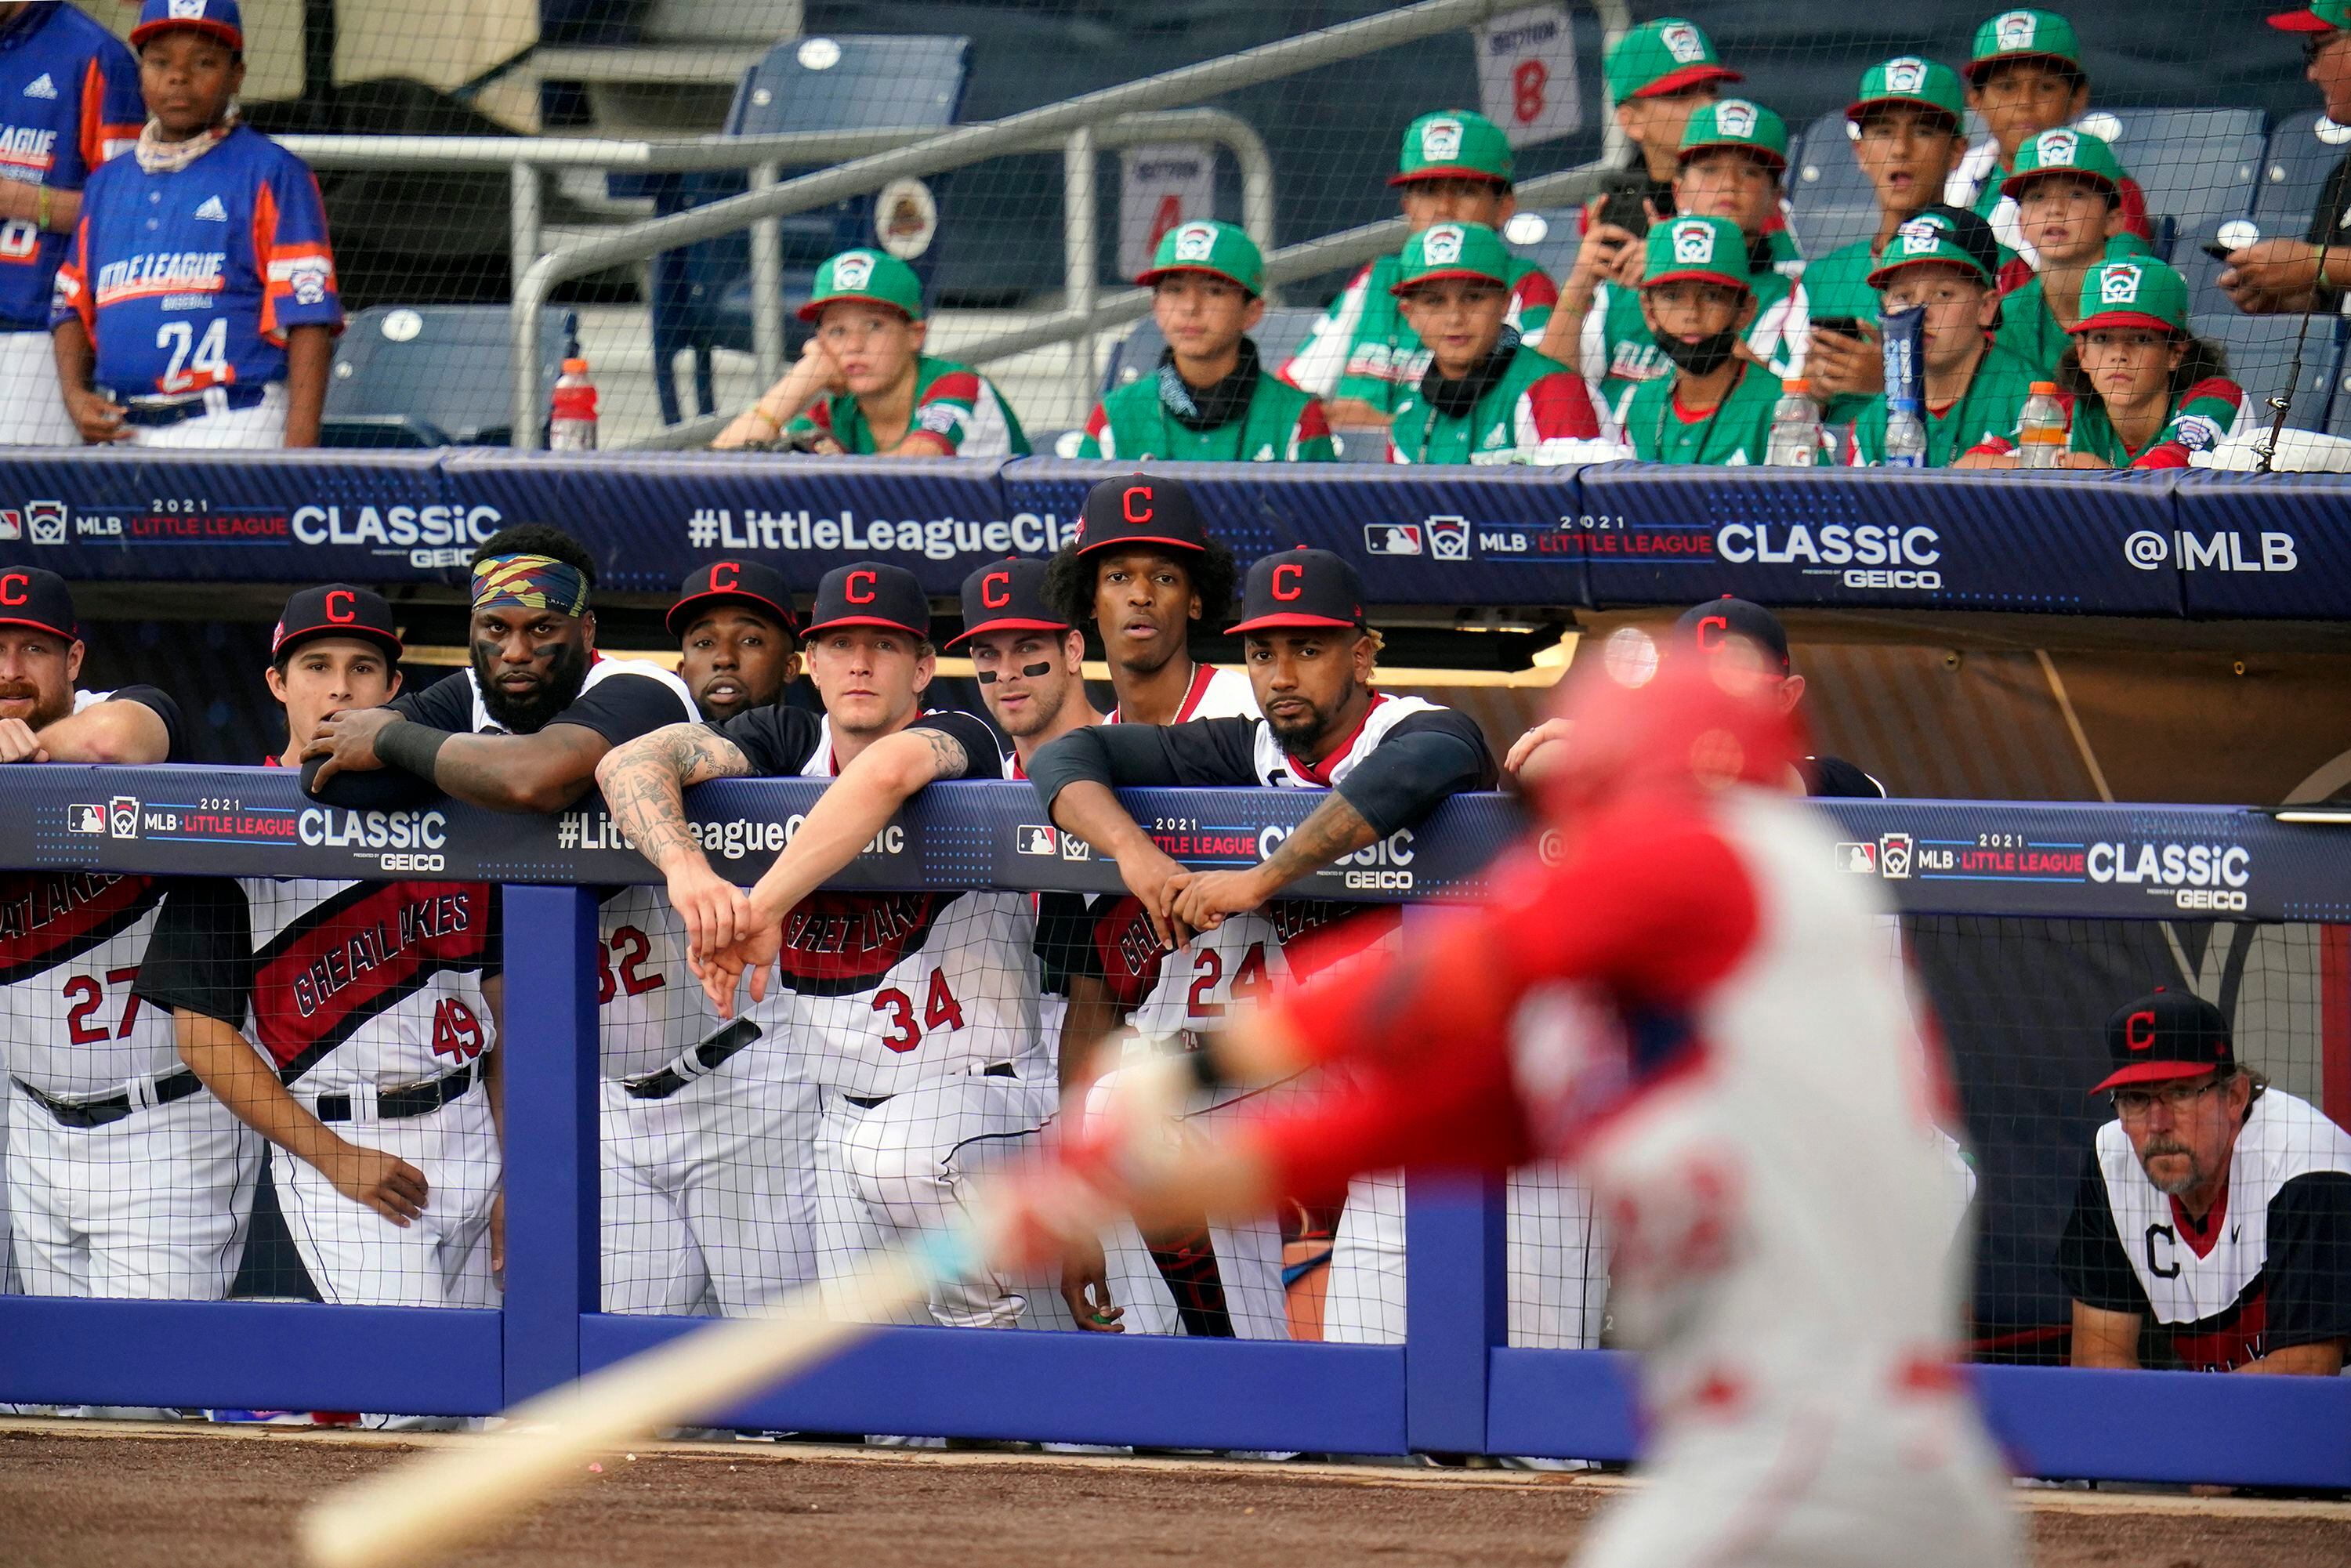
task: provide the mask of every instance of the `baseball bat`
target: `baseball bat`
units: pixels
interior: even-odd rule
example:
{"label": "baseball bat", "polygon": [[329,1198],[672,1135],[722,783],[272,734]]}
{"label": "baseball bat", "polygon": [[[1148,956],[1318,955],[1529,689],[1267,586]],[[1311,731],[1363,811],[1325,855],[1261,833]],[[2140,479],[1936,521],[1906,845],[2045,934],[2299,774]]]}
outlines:
{"label": "baseball bat", "polygon": [[838,1316],[824,1316],[815,1285],[782,1297],[765,1315],[716,1322],[514,1407],[498,1433],[434,1449],[330,1495],[308,1510],[298,1525],[299,1542],[314,1568],[417,1568],[476,1538],[531,1503],[582,1479],[590,1457],[660,1429],[715,1415],[740,1399],[814,1364],[870,1329],[868,1322],[926,1299],[932,1284],[974,1253],[973,1239],[952,1233],[932,1238],[919,1249],[890,1252],[858,1274],[831,1287]]}

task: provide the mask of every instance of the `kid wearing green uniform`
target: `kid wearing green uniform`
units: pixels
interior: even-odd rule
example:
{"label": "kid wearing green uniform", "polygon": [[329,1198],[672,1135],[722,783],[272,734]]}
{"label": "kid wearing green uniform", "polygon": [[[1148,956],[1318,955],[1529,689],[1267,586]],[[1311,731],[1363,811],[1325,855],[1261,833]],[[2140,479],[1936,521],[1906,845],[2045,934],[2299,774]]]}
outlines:
{"label": "kid wearing green uniform", "polygon": [[1624,428],[1635,456],[1647,461],[1736,465],[1762,465],[1767,455],[1773,413],[1782,390],[1779,377],[1737,352],[1759,309],[1748,260],[1748,237],[1728,218],[1685,216],[1654,226],[1647,236],[1641,298],[1650,339],[1671,372],[1639,383],[1632,392]]}
{"label": "kid wearing green uniform", "polygon": [[2018,151],[2015,171],[2003,181],[2001,189],[2016,199],[2025,237],[2038,247],[2039,271],[2004,296],[2000,336],[2002,344],[2026,361],[2041,366],[2047,380],[2070,345],[2068,329],[2052,301],[2078,298],[2084,279],[2104,261],[2145,254],[2146,246],[2124,231],[2121,192],[2126,177],[2107,141],[2074,129],[2059,129],[2038,135]]}

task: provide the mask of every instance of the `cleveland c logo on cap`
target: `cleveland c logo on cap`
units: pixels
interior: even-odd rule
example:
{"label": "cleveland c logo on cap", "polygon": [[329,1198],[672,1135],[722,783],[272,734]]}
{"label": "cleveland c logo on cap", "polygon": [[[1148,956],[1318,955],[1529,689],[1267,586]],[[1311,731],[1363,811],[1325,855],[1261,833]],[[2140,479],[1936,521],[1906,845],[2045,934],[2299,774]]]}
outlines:
{"label": "cleveland c logo on cap", "polygon": [[733,561],[722,561],[714,564],[710,569],[709,579],[710,591],[717,591],[734,590],[739,587],[740,564]]}
{"label": "cleveland c logo on cap", "polygon": [[[874,602],[878,595],[878,575],[871,570],[857,570],[848,573],[844,586],[844,600],[850,603],[867,604]],[[861,581],[863,586],[861,592]]]}
{"label": "cleveland c logo on cap", "polygon": [[[1155,495],[1151,487],[1145,484],[1128,487],[1122,496],[1122,517],[1128,523],[1140,525],[1149,523],[1155,517]],[[1139,511],[1136,504],[1138,497],[1142,504]]]}
{"label": "cleveland c logo on cap", "polygon": [[326,612],[329,622],[339,624],[349,624],[357,619],[356,596],[350,590],[337,589],[329,591],[325,597]]}
{"label": "cleveland c logo on cap", "polygon": [[29,602],[28,591],[30,580],[26,573],[16,571],[0,575],[0,605],[20,606]]}
{"label": "cleveland c logo on cap", "polygon": [[2150,1051],[2155,1042],[2156,1015],[2152,1010],[2141,1010],[2130,1014],[2126,1021],[2125,1035],[2126,1047],[2133,1051]]}
{"label": "cleveland c logo on cap", "polygon": [[1719,649],[1729,631],[1729,624],[1726,616],[1717,614],[1705,616],[1698,622],[1696,629],[1696,643],[1700,651],[1710,653]]}
{"label": "cleveland c logo on cap", "polygon": [[[1275,600],[1287,601],[1301,598],[1303,591],[1303,566],[1298,563],[1281,563],[1275,566],[1270,575],[1270,593]],[[1285,585],[1285,573],[1289,580]]]}
{"label": "cleveland c logo on cap", "polygon": [[984,607],[990,609],[1003,609],[1010,603],[1009,585],[1010,580],[1008,571],[1000,570],[988,572],[981,580],[981,601]]}

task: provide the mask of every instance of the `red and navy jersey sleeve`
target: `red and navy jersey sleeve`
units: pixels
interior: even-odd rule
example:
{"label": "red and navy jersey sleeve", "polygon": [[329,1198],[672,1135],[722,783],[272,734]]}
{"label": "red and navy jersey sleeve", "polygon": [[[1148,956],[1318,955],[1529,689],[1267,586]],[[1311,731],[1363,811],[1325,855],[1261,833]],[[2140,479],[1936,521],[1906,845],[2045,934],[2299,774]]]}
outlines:
{"label": "red and navy jersey sleeve", "polygon": [[109,37],[84,65],[78,107],[78,146],[85,174],[132,149],[147,118],[140,84],[138,64],[128,49]]}

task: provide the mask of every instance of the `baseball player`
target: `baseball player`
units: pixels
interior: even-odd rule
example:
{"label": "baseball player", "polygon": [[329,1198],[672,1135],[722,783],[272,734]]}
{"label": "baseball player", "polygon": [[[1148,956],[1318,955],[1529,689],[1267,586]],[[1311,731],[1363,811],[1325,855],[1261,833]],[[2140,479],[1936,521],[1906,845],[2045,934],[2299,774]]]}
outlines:
{"label": "baseball player", "polygon": [[[169,1013],[142,1004],[131,989],[166,884],[154,879],[99,873],[0,872],[0,1032],[12,1086],[6,1182],[18,1286],[31,1295],[213,1300],[225,1295],[240,1260],[260,1155],[258,1140],[178,1060]],[[190,761],[177,705],[152,686],[91,694],[75,689],[84,656],[69,589],[52,571],[0,564],[0,763],[83,762],[141,764]],[[136,831],[139,802],[126,798],[107,807],[119,831]]]}
{"label": "baseball player", "polygon": [[2035,271],[2021,282],[2010,281],[2002,299],[1998,340],[2027,361],[2053,372],[2070,345],[2068,334],[2083,315],[2079,306],[2084,285],[2109,257],[2153,260],[2125,234],[2122,193],[2128,178],[2105,140],[2068,128],[2035,136],[2017,152],[2014,171],[2001,183],[2016,209],[2023,237],[2036,247]]}
{"label": "baseball player", "polygon": [[1258,348],[1249,334],[1263,319],[1263,264],[1260,250],[1245,231],[1225,223],[1200,221],[1179,225],[1161,238],[1152,267],[1135,280],[1154,291],[1154,317],[1167,344],[1155,376],[1134,379],[1104,398],[1089,418],[1076,456],[1092,458],[1249,461],[1332,461],[1337,456],[1322,405],[1312,396],[1261,370]]}
{"label": "baseball player", "polygon": [[[1420,380],[1429,362],[1429,352],[1393,303],[1399,257],[1387,256],[1366,266],[1336,298],[1279,371],[1281,378],[1327,402],[1332,424],[1384,430],[1404,391]],[[1391,179],[1410,233],[1416,234],[1437,223],[1476,223],[1499,229],[1515,211],[1513,154],[1503,130],[1483,116],[1465,110],[1421,116],[1405,131],[1397,174]],[[1530,348],[1541,348],[1559,296],[1548,275],[1533,261],[1510,258],[1506,321]]]}
{"label": "baseball player", "polygon": [[78,446],[82,439],[59,396],[49,330],[55,276],[79,218],[83,183],[95,168],[132,146],[146,118],[135,58],[113,35],[72,5],[20,3],[0,5],[0,445]]}
{"label": "baseball player", "polygon": [[[278,1201],[298,1250],[324,1301],[369,1305],[492,1306],[500,1239],[492,1231],[501,1166],[496,1119],[496,898],[488,884],[243,877],[174,882],[141,963],[133,996],[173,1019],[182,1060],[239,1119],[291,1157],[271,1162]],[[339,582],[294,593],[276,627],[267,685],[287,713],[287,742],[271,766],[289,766],[329,712],[387,702],[398,692],[401,643],[390,607],[376,592]]]}
{"label": "baseball player", "polygon": [[1398,398],[1387,437],[1386,458],[1399,464],[1562,463],[1612,460],[1630,454],[1594,412],[1587,386],[1573,371],[1520,342],[1507,326],[1509,253],[1492,230],[1473,223],[1433,225],[1408,240],[1392,291],[1428,355],[1427,370]]}
{"label": "baseball player", "polygon": [[[1368,977],[1352,971],[1305,987],[1135,1092],[1097,1148],[1009,1185],[1007,1253],[1097,1221],[1103,1205],[1242,1214],[1282,1193],[1311,1197],[1383,1165],[1502,1170],[1545,1153],[1571,1159],[1595,1186],[1615,1239],[1614,1318],[1621,1336],[1648,1352],[1638,1364],[1648,1433],[1644,1484],[1587,1537],[1577,1561],[1614,1568],[1729,1563],[1832,1568],[1893,1562],[1989,1568],[2024,1561],[1996,1453],[1949,1356],[1959,1333],[1961,1270],[1945,1244],[1945,1178],[1928,1113],[1949,1087],[1889,975],[1850,962],[1879,911],[1872,882],[1838,872],[1828,831],[1777,788],[1798,751],[1788,718],[1766,695],[1717,683],[1726,665],[1625,660],[1625,685],[1602,670],[1578,682],[1575,759],[1542,800],[1558,860],[1513,856],[1487,903]],[[1217,1145],[1165,1148],[1145,1122],[1182,1082],[1267,1082],[1325,1063],[1346,1075],[1329,1097],[1270,1115]],[[1599,1027],[1531,1034],[1513,1026],[1531,1005],[1576,1008]]]}
{"label": "baseball player", "polygon": [[[615,889],[601,902],[600,973],[603,1299],[608,1312],[740,1315],[815,1277],[817,1090],[778,1038],[748,1019],[724,1020],[712,1009],[687,963],[685,930],[660,887],[640,884]],[[754,561],[715,561],[687,575],[666,622],[683,649],[679,670],[705,721],[715,724],[775,706],[799,670],[789,590],[778,573]]]}
{"label": "baseball player", "polygon": [[831,256],[816,271],[810,299],[799,310],[801,319],[817,324],[798,364],[713,440],[714,450],[755,444],[822,455],[995,457],[1027,455],[1031,448],[1010,405],[990,381],[971,368],[923,353],[926,327],[920,278],[906,263],[880,251],[859,248]]}
{"label": "baseball player", "polygon": [[2150,1317],[2166,1331],[2171,1354],[2190,1370],[2338,1375],[2351,1343],[2351,1134],[2236,1058],[2228,1019],[2201,997],[2159,989],[2118,1009],[2105,1026],[2113,1070],[2091,1092],[2109,1095],[2117,1116],[2098,1128],[2074,1210],[2060,1242],[2056,1265],[2073,1297],[2073,1364],[2132,1368],[2140,1364],[2141,1331]]}
{"label": "baseball player", "polygon": [[1646,244],[1647,272],[1638,296],[1646,341],[1667,371],[1655,379],[1632,382],[1623,407],[1624,434],[1636,456],[1646,461],[1738,465],[1765,461],[1774,408],[1782,392],[1782,380],[1754,358],[1745,340],[1761,314],[1746,238],[1736,224],[1724,217],[1684,215],[1652,228]]}
{"label": "baseball player", "polygon": [[[1727,220],[1740,235],[1738,249],[1723,251],[1718,261],[1741,277],[1757,307],[1740,334],[1754,359],[1776,379],[1802,375],[1809,340],[1809,305],[1800,279],[1805,267],[1784,231],[1776,229],[1789,140],[1785,123],[1776,112],[1741,98],[1706,104],[1691,116],[1683,136],[1675,188],[1677,211],[1681,216]],[[1669,378],[1679,363],[1656,338],[1644,307],[1657,257],[1662,224],[1649,229],[1644,280],[1638,287],[1614,281],[1602,286],[1582,322],[1576,360],[1607,416],[1630,432],[1628,407],[1635,388]]]}
{"label": "baseball player", "polygon": [[149,120],[131,152],[90,174],[71,246],[57,273],[53,323],[56,361],[68,413],[86,442],[231,449],[316,446],[333,339],[344,321],[318,183],[304,163],[238,119],[235,98],[244,80],[243,37],[237,0],[146,0],[132,34]]}
{"label": "baseball player", "polygon": [[[738,984],[748,971],[749,1019],[781,1033],[824,1102],[816,1145],[822,1276],[838,1280],[889,1236],[940,1227],[957,1214],[965,1185],[1049,1122],[1055,1107],[1054,1069],[1040,1037],[1034,913],[1026,894],[985,892],[876,894],[823,892],[822,883],[885,836],[900,804],[934,779],[1006,777],[1009,769],[986,724],[971,715],[921,709],[934,667],[927,601],[912,572],[870,560],[835,569],[820,581],[807,632],[806,662],[825,713],[768,706],[715,727],[676,726],[616,749],[599,768],[599,782],[623,831],[668,880],[668,897],[684,921],[705,990],[722,1017],[737,1015]],[[682,789],[711,778],[837,777],[747,896],[712,869],[684,817]],[[993,1274],[947,1281],[933,1294],[931,1317],[946,1326],[1015,1327],[1029,1304],[1013,1279]],[[976,657],[991,706],[1005,706],[1034,747],[1034,676],[1004,669],[997,644]],[[1088,712],[1065,703],[1043,733],[1081,722]]]}

